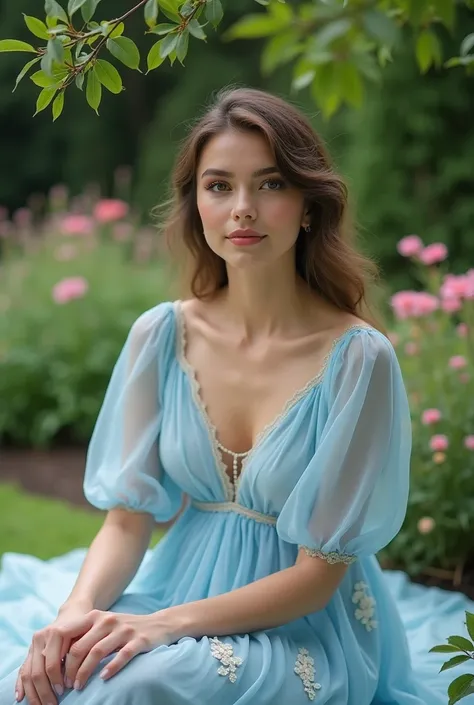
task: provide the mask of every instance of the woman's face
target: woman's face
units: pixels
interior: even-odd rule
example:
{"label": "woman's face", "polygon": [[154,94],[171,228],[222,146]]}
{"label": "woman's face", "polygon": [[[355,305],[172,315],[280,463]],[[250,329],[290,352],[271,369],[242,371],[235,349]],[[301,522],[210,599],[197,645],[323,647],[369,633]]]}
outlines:
{"label": "woman's face", "polygon": [[[304,198],[302,192],[287,183],[278,170],[269,145],[260,133],[228,130],[211,139],[204,148],[197,168],[197,206],[202,221],[205,238],[210,248],[232,266],[241,267],[256,264],[270,264],[285,255],[293,254],[293,249],[301,226],[310,223],[304,212]],[[239,236],[238,230],[247,230]],[[257,234],[261,237],[245,237]]]}

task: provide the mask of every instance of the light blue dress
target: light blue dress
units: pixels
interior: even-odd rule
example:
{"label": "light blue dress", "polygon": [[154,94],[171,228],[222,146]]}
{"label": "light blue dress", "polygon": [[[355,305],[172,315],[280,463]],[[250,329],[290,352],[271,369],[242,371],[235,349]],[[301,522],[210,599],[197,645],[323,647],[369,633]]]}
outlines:
{"label": "light blue dress", "polygon": [[[216,431],[207,415],[195,375],[185,359],[185,331],[180,302],[164,302],[142,315],[134,324],[117,363],[90,443],[84,485],[86,497],[94,506],[106,510],[120,505],[152,514],[159,523],[173,518],[187,495],[188,506],[160,543],[146,556],[130,586],[111,609],[123,612],[146,613],[231,591],[295,564],[299,545],[310,555],[348,564],[347,573],[326,608],[273,629],[219,636],[188,637],[137,656],[111,680],[103,683],[97,675],[109,658],[104,660],[82,692],[67,691],[59,700],[70,705],[302,705],[311,701],[323,705],[447,705],[446,686],[463,669],[437,674],[444,657],[427,653],[430,647],[463,630],[463,611],[474,607],[462,596],[410,585],[402,573],[383,573],[374,555],[398,533],[404,518],[408,497],[411,426],[406,394],[395,352],[386,337],[369,326],[353,326],[335,341],[321,371],[291,399],[276,420],[264,430],[243,463],[236,491],[224,468]],[[71,588],[85,554],[83,549],[47,562],[12,554],[4,556],[0,585],[0,705],[13,705],[17,668],[24,660],[33,632],[51,622]]]}

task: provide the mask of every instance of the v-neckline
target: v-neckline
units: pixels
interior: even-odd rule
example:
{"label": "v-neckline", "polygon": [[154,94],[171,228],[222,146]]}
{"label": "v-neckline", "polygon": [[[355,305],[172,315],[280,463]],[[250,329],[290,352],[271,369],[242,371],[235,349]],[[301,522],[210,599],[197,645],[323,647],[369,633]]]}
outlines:
{"label": "v-neckline", "polygon": [[178,299],[174,303],[174,307],[176,327],[176,358],[190,385],[193,400],[196,408],[207,430],[211,449],[217,471],[222,482],[226,500],[230,502],[237,502],[239,490],[241,485],[242,478],[251,458],[273,432],[304,397],[313,389],[319,385],[327,369],[329,361],[337,345],[351,331],[357,329],[374,329],[370,326],[362,324],[353,324],[334,339],[316,375],[311,378],[305,385],[296,390],[294,394],[285,402],[281,411],[257,434],[254,444],[246,453],[235,453],[226,448],[231,455],[243,457],[240,474],[235,486],[231,481],[227,472],[227,467],[223,459],[220,449],[222,445],[219,441],[217,428],[209,416],[195,368],[189,362],[186,355],[187,343],[187,329],[186,322],[182,308],[182,301]]}

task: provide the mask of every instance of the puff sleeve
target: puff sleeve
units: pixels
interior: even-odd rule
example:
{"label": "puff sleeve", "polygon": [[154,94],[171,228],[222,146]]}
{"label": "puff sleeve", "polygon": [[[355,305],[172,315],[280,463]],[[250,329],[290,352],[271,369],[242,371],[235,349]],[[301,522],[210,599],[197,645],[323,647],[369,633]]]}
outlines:
{"label": "puff sleeve", "polygon": [[283,507],[277,522],[277,531],[283,540],[300,545],[310,555],[321,557],[332,563],[342,562],[349,564],[358,557],[375,554],[393,539],[401,527],[407,509],[411,447],[411,421],[407,396],[396,354],[389,340],[376,330],[368,328],[347,334],[331,357],[323,379],[320,403],[321,426],[318,430],[315,453]]}
{"label": "puff sleeve", "polygon": [[88,449],[84,481],[84,493],[87,500],[98,508],[106,510],[121,506],[133,511],[151,513],[158,522],[168,521],[179,511],[182,499],[182,492],[160,466],[158,443],[162,416],[161,389],[166,373],[166,353],[170,348],[173,333],[169,306],[163,302],[135,320],[114,368]]}

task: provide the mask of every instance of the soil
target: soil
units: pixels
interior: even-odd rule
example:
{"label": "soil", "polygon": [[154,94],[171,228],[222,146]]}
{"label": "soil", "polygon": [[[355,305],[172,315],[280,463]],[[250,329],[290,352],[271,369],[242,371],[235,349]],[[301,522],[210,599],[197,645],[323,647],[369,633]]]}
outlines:
{"label": "soil", "polygon": [[[1,451],[0,474],[0,482],[13,482],[28,492],[64,500],[74,505],[93,510],[84,497],[82,488],[86,451],[85,447],[67,447],[46,450],[6,448]],[[414,581],[429,586],[436,586],[444,589],[462,592],[474,601],[474,565],[459,572],[452,573],[434,568],[417,577]]]}

